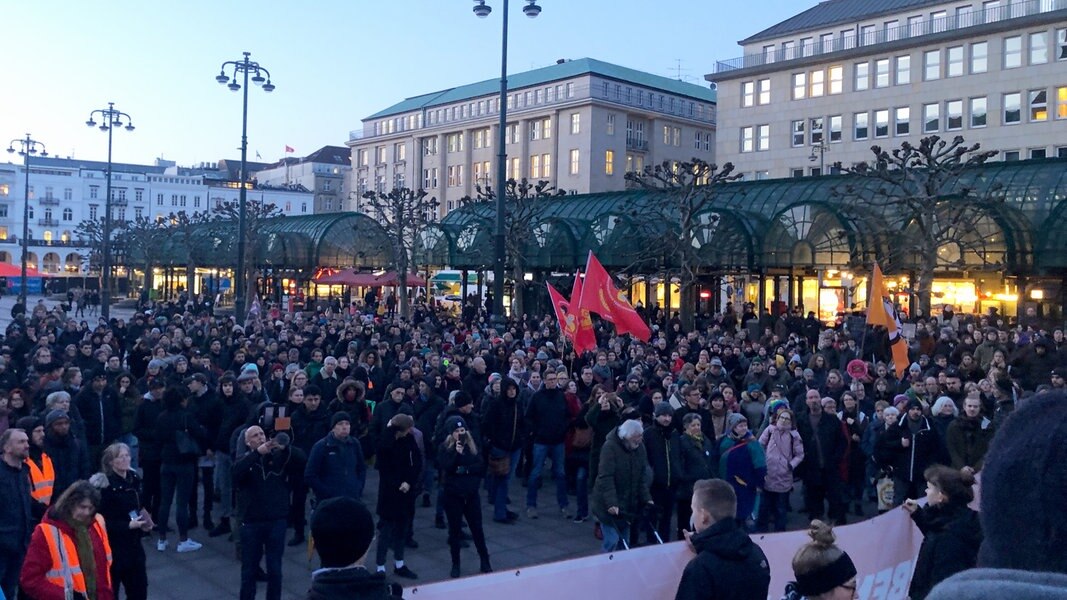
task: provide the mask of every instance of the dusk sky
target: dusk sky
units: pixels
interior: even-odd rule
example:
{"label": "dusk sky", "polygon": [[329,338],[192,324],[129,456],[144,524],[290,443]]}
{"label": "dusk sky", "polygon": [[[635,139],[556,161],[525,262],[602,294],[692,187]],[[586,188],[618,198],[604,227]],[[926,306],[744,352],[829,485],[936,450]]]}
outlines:
{"label": "dusk sky", "polygon": [[[487,0],[495,10],[486,20],[475,17],[471,0],[205,1],[163,3],[119,0],[112,2],[6,2],[3,10],[4,34],[0,53],[7,73],[0,114],[0,144],[30,133],[54,155],[106,160],[106,134],[84,125],[91,111],[115,101],[116,108],[132,115],[136,131],[115,131],[114,161],[146,164],[161,156],[185,166],[239,156],[241,97],[213,81],[224,61],[240,59],[244,50],[269,70],[277,90],[271,94],[252,88],[249,98],[249,159],[258,151],[266,162],[280,159],[287,144],[302,156],[326,144],[344,145],[350,130],[361,128],[361,119],[407,97],[499,76],[501,0]],[[703,85],[716,60],[741,55],[737,41],[814,5],[816,0],[759,0],[747,3],[718,0],[538,0],[544,11],[534,20],[521,13],[522,0],[511,0],[509,73],[553,64],[557,59],[589,57]],[[4,153],[2,161],[20,160]]]}

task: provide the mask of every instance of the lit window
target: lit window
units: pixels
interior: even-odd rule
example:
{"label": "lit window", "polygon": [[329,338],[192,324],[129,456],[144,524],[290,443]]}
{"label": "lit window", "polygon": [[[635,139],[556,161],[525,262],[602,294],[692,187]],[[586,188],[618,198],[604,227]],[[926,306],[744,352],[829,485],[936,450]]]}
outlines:
{"label": "lit window", "polygon": [[570,119],[570,131],[572,135],[576,135],[580,133],[580,113],[572,113]]}
{"label": "lit window", "polygon": [[757,144],[758,142],[757,150],[762,151],[770,150],[770,126],[765,124],[757,126],[758,139]]}
{"label": "lit window", "polygon": [[875,130],[874,137],[877,138],[889,137],[889,109],[881,109],[874,111]]}
{"label": "lit window", "polygon": [[605,150],[605,175],[614,175],[614,152],[611,150]]}
{"label": "lit window", "polygon": [[1056,88],[1056,97],[1057,101],[1056,114],[1056,119],[1067,119],[1067,86],[1063,86]]}
{"label": "lit window", "polygon": [[771,100],[770,95],[771,80],[767,78],[758,81],[758,103],[762,105],[770,104]]}
{"label": "lit window", "polygon": [[1039,122],[1048,120],[1047,99],[1047,92],[1044,88],[1039,90],[1033,90],[1029,91],[1029,120],[1032,122]]}
{"label": "lit window", "polygon": [[810,97],[820,97],[824,95],[824,90],[825,72],[822,70],[818,70],[810,72]]}
{"label": "lit window", "polygon": [[839,65],[829,67],[829,94],[841,94],[843,91],[843,67]]}
{"label": "lit window", "polygon": [[570,164],[569,173],[572,175],[578,175],[580,172],[580,151],[577,149],[571,149],[570,152]]}

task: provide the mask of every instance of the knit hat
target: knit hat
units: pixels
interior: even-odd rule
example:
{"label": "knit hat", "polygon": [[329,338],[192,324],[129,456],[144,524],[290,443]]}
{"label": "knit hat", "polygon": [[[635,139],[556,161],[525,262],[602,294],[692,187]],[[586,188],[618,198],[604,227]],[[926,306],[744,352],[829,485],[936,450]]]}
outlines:
{"label": "knit hat", "polygon": [[797,576],[796,589],[797,593],[807,597],[818,596],[829,592],[853,579],[858,574],[853,562],[847,553],[843,552],[835,561],[809,572]]}
{"label": "knit hat", "polygon": [[444,422],[444,432],[449,435],[459,428],[467,428],[466,421],[462,417],[456,416],[451,416]]}
{"label": "knit hat", "polygon": [[728,434],[732,434],[736,426],[742,422],[747,422],[747,418],[743,415],[739,413],[731,413],[727,416],[726,423],[726,431]]}
{"label": "knit hat", "polygon": [[721,359],[716,357],[711,359],[710,364],[712,366],[719,366],[719,367],[723,366],[722,363]]}
{"label": "knit hat", "polygon": [[488,378],[488,384],[491,385],[494,383],[500,382],[502,379],[501,373],[491,373]]}
{"label": "knit hat", "polygon": [[768,414],[773,416],[777,414],[780,410],[789,408],[789,402],[783,399],[778,399],[780,400],[775,400],[769,403],[768,408]]}
{"label": "knit hat", "polygon": [[351,425],[351,418],[349,414],[345,411],[339,411],[332,416],[331,421],[331,429],[341,422],[349,422]]}
{"label": "knit hat", "polygon": [[923,407],[922,403],[917,399],[912,398],[908,401],[906,405],[906,410],[909,411],[913,409],[913,408],[917,408],[921,410]]}
{"label": "knit hat", "polygon": [[153,358],[155,359],[150,360],[148,364],[148,368],[153,368],[162,369],[166,368],[166,362],[157,358]]}
{"label": "knit hat", "polygon": [[1040,394],[1020,404],[997,430],[987,453],[983,469],[979,516],[984,537],[978,557],[979,567],[1067,573],[1067,554],[1063,550],[1063,543],[1067,538],[1067,517],[1062,509],[1067,493],[1067,394],[1058,391]]}
{"label": "knit hat", "polygon": [[906,406],[910,399],[907,395],[903,394],[899,394],[893,397],[892,406],[900,408],[902,404]]}
{"label": "knit hat", "polygon": [[257,377],[259,376],[259,371],[258,366],[254,363],[246,363],[242,368],[241,373],[251,373]]}
{"label": "knit hat", "polygon": [[374,520],[369,510],[360,502],[354,498],[342,496],[326,500],[318,504],[311,519],[310,526],[311,534],[323,568],[340,568],[353,564],[366,553],[374,538]]}
{"label": "knit hat", "polygon": [[673,416],[674,412],[673,408],[669,402],[664,401],[657,404],[654,410],[654,417],[657,417],[666,415]]}
{"label": "knit hat", "polygon": [[69,421],[70,419],[67,412],[58,409],[54,409],[48,413],[45,419],[45,424],[46,428],[50,428],[54,423],[61,420],[65,420]]}
{"label": "knit hat", "polygon": [[40,418],[32,416],[24,416],[26,417],[19,418],[16,423],[16,428],[21,429],[29,435],[36,427],[45,425],[44,423]]}
{"label": "knit hat", "polygon": [[535,356],[535,359],[544,361],[549,360],[549,356],[546,352],[542,351],[538,351]]}
{"label": "knit hat", "polygon": [[917,363],[912,362],[909,368],[909,372],[921,372],[922,369],[921,366]]}

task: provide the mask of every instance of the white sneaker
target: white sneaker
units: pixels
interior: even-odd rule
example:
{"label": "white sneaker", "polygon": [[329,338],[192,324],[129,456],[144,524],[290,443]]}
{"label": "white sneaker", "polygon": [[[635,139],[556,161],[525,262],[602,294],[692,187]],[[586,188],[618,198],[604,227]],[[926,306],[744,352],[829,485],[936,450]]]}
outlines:
{"label": "white sneaker", "polygon": [[168,541],[166,540],[157,540],[157,551],[161,552],[165,552],[167,550],[168,546]]}
{"label": "white sneaker", "polygon": [[181,541],[176,548],[179,553],[191,552],[196,551],[202,548],[202,544],[199,543],[191,539],[186,539],[185,541]]}

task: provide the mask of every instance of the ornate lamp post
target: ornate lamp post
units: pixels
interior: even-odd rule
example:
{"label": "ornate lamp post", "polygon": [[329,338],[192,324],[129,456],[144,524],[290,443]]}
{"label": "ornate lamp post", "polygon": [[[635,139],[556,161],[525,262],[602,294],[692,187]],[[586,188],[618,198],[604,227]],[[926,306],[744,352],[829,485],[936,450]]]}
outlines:
{"label": "ornate lamp post", "polygon": [[16,153],[15,144],[20,146],[18,153],[24,160],[25,183],[24,190],[25,194],[23,212],[23,226],[21,244],[21,284],[18,299],[25,308],[26,304],[28,281],[27,276],[28,246],[29,228],[28,230],[30,191],[29,184],[30,162],[30,156],[39,152],[42,157],[48,155],[44,144],[31,138],[28,132],[24,138],[14,139],[9,142],[8,153]]}

